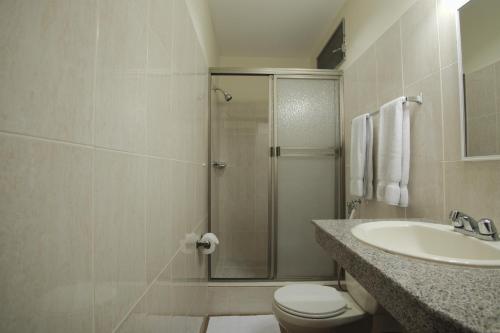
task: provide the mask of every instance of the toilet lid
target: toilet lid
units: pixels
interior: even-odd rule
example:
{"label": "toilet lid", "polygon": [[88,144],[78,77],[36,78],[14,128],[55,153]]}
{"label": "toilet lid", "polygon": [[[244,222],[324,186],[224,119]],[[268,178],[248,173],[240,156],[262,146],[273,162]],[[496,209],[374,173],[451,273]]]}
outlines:
{"label": "toilet lid", "polygon": [[285,311],[301,316],[315,318],[323,318],[338,315],[346,311],[347,305],[345,300],[337,290],[331,287],[309,284],[296,284],[283,287],[277,290],[274,294],[274,300],[277,305]]}

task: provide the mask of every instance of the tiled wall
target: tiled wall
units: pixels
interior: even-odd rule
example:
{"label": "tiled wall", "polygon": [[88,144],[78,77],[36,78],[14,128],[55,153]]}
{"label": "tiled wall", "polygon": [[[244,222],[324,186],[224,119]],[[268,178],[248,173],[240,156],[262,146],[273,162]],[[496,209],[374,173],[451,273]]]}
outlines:
{"label": "tiled wall", "polygon": [[500,60],[478,70],[465,74],[466,86],[465,84],[467,119],[467,152],[468,156],[500,155]]}
{"label": "tiled wall", "polygon": [[0,217],[0,279],[2,302],[0,309],[0,332],[113,332],[132,310],[134,314],[143,309],[160,316],[166,327],[162,332],[197,332],[196,322],[188,317],[207,314],[206,257],[199,257],[194,249],[184,247],[182,241],[188,232],[202,233],[207,227],[207,65],[184,0],[51,0],[23,1],[8,0],[0,2]]}
{"label": "tiled wall", "polygon": [[[350,66],[345,69],[345,80],[346,146],[348,152],[350,147],[350,120],[357,115],[378,109],[380,105],[400,95],[415,95],[422,92],[424,97],[423,106],[411,105],[411,157],[409,193],[411,205],[406,209],[394,207],[372,201],[362,204],[358,216],[370,218],[397,217],[423,217],[446,223],[449,209],[458,208],[477,217],[489,216],[500,220],[500,209],[498,205],[500,198],[500,162],[464,162],[460,160],[460,139],[457,52],[454,13],[447,0],[419,0],[389,29],[377,40]],[[349,161],[347,159],[347,176],[348,180]]]}

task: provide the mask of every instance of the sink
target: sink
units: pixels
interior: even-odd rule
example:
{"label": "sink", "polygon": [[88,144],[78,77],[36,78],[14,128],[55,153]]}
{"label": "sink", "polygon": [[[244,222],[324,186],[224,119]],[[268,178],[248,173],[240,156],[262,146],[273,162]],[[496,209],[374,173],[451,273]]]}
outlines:
{"label": "sink", "polygon": [[423,222],[399,221],[378,221],[361,224],[351,229],[352,234],[358,239],[372,246],[379,248],[388,252],[426,260],[451,264],[478,267],[500,267],[500,241],[484,241],[452,231],[452,226]]}

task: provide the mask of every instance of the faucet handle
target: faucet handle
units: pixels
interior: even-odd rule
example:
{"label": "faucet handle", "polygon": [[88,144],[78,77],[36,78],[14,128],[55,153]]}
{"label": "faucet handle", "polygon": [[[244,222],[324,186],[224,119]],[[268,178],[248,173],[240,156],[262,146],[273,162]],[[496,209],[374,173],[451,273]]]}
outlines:
{"label": "faucet handle", "polygon": [[463,222],[460,218],[460,217],[462,214],[457,210],[451,210],[449,214],[449,218],[452,222],[453,226],[456,228],[463,228],[464,226]]}
{"label": "faucet handle", "polygon": [[478,225],[479,233],[482,235],[490,235],[488,236],[496,235],[497,231],[494,223],[491,219],[485,218],[483,218],[478,221]]}

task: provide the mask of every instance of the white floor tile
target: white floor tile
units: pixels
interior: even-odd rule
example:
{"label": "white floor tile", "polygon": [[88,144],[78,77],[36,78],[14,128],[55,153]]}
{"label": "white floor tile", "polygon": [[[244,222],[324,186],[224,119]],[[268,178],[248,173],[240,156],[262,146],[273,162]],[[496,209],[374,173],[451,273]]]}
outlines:
{"label": "white floor tile", "polygon": [[232,333],[236,332],[241,333],[280,333],[278,322],[273,315],[258,315],[256,316],[222,316],[210,317],[208,326],[207,333]]}

